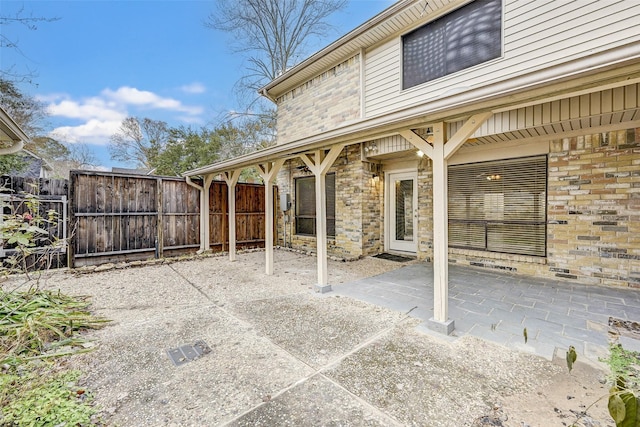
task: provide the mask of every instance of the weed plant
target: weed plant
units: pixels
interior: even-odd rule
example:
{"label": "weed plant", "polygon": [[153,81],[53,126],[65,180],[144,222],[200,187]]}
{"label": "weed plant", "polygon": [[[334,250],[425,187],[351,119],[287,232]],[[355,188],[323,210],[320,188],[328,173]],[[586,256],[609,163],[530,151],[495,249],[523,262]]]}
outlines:
{"label": "weed plant", "polygon": [[[92,344],[80,336],[79,332],[104,326],[107,320],[92,316],[88,309],[88,298],[68,296],[59,292],[40,289],[37,280],[35,284],[25,291],[19,290],[24,284],[12,290],[0,286],[0,426],[83,426],[96,425],[95,414],[97,410],[92,404],[90,394],[76,385],[82,373],[66,368],[66,356],[91,350]],[[18,207],[2,202],[2,220],[0,224],[0,244],[13,248],[14,254],[0,262],[0,272],[4,276],[15,273],[28,273],[27,256],[40,254],[35,250],[42,247],[55,248],[59,242],[47,241],[50,237],[46,229],[48,224],[55,224],[57,220],[50,211],[44,219],[39,214],[40,209],[35,198],[26,196],[24,203]],[[37,262],[33,264],[49,268],[49,262]],[[45,251],[41,256],[48,257]]]}

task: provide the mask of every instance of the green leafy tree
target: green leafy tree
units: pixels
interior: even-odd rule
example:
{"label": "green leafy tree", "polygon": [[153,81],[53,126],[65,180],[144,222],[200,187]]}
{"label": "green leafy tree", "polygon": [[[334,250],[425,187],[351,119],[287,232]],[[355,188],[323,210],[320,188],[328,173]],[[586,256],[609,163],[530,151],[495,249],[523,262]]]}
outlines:
{"label": "green leafy tree", "polygon": [[46,106],[41,102],[35,98],[22,92],[18,86],[12,81],[0,77],[0,105],[15,121],[29,137],[35,137],[43,132],[47,117]]}
{"label": "green leafy tree", "polygon": [[150,162],[151,166],[155,168],[155,173],[163,175],[173,175],[178,176],[184,171],[212,163],[220,159],[221,138],[216,131],[212,131],[205,128],[197,129],[189,127],[170,128],[167,143],[163,150],[153,157]]}

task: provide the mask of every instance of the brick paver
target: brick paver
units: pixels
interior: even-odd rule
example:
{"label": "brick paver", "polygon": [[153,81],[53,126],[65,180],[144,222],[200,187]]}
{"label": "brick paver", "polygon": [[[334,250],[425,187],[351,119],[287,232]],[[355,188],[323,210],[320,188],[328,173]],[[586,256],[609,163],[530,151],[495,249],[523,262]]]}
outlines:
{"label": "brick paver", "polygon": [[[556,281],[512,274],[501,271],[490,271],[467,267],[449,265],[449,317],[455,321],[454,338],[469,334],[507,346],[535,353],[551,360],[556,350],[564,351],[572,344],[581,355],[594,359],[606,355],[608,342],[608,321],[610,316],[627,320],[640,321],[640,292],[635,290],[580,284],[570,281]],[[395,310],[409,312],[411,316],[425,321],[433,316],[433,264],[422,262],[407,265],[397,270],[346,284],[334,286],[334,292],[379,305]],[[525,344],[524,333],[526,327],[528,339]]]}

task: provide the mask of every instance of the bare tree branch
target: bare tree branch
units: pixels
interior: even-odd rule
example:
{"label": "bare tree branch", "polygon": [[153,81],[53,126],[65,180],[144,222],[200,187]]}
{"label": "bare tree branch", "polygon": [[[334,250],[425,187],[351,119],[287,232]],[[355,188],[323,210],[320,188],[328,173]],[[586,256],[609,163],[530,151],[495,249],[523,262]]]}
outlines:
{"label": "bare tree branch", "polygon": [[168,126],[166,122],[153,120],[148,118],[141,119],[133,117],[129,117],[124,119],[119,129],[115,134],[111,136],[109,148],[112,160],[117,160],[134,165],[138,167],[150,168],[152,166],[153,158],[159,154],[166,145],[168,138]]}
{"label": "bare tree branch", "polygon": [[234,53],[240,53],[247,56],[248,67],[246,72],[239,80],[237,85],[240,92],[251,90],[254,99],[257,90],[283,73],[308,54],[307,45],[312,37],[325,37],[332,27],[326,22],[328,16],[344,7],[347,0],[218,0],[216,11],[210,14],[204,24],[210,28],[227,32],[232,36],[231,48]]}

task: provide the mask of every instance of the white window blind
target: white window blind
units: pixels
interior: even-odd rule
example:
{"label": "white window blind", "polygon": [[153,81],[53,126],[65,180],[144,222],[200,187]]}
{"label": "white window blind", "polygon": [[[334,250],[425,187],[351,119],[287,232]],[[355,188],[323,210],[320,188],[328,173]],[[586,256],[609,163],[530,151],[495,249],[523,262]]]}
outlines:
{"label": "white window blind", "polygon": [[449,166],[448,178],[449,246],[498,252],[539,256],[546,256],[546,210],[547,160],[545,156]]}

